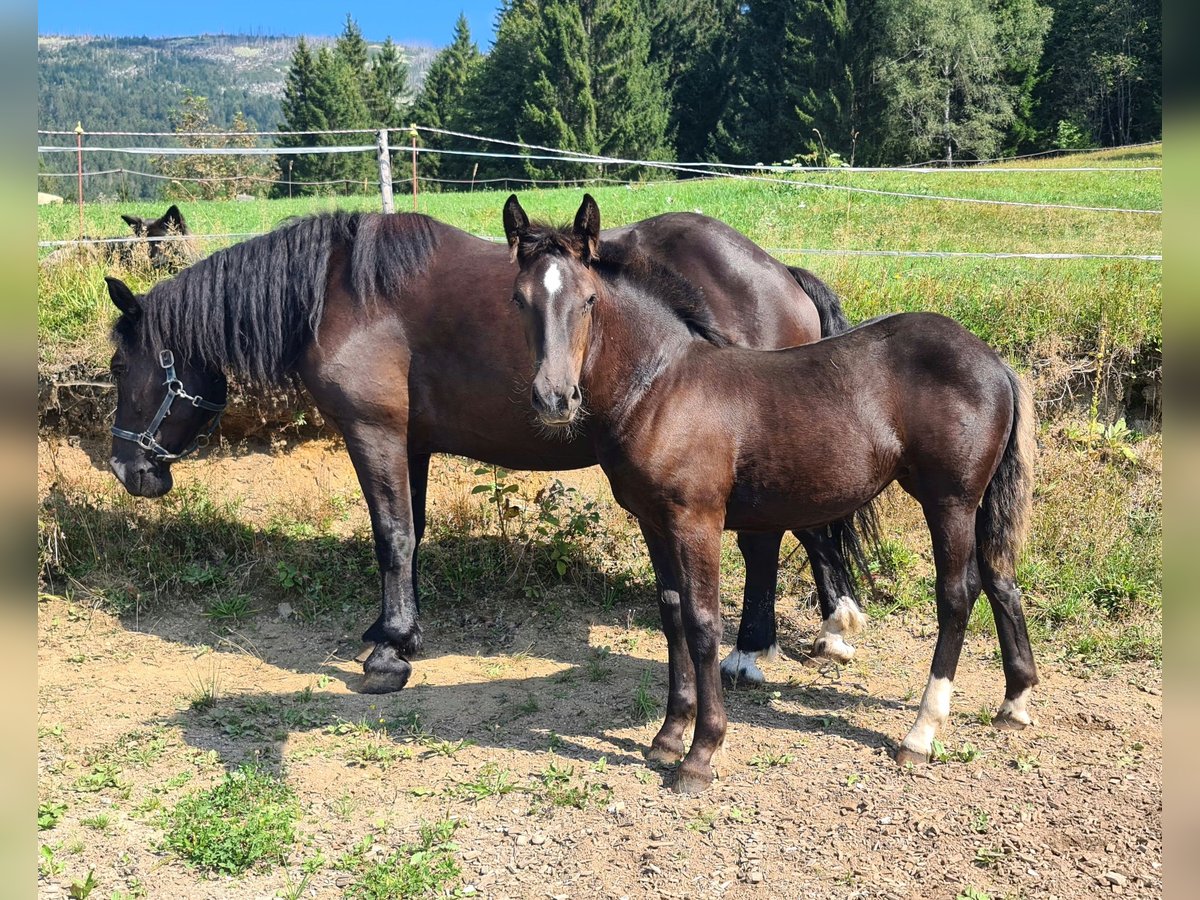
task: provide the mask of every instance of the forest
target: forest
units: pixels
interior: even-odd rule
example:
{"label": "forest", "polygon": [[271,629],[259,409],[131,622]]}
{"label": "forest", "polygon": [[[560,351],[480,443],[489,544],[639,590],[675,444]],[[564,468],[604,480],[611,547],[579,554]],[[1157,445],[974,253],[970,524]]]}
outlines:
{"label": "forest", "polygon": [[[1161,2],[1150,0],[684,0],[664,5],[641,0],[504,0],[486,54],[460,16],[452,42],[423,64],[419,86],[410,69],[412,54],[392,41],[371,45],[350,15],[335,42],[295,40],[272,107],[261,90],[225,87],[213,62],[171,74],[176,83],[196,78],[169,111],[124,95],[110,98],[120,109],[142,111],[122,125],[143,128],[153,119],[178,131],[253,130],[318,131],[417,125],[630,160],[838,166],[965,162],[1052,150],[1127,145],[1161,138]],[[220,174],[255,176],[227,189],[259,194],[354,193],[376,177],[370,154],[328,154],[226,162]],[[566,179],[597,177],[599,166],[566,160],[493,159],[427,152],[420,173],[445,185],[491,177]],[[71,119],[69,88],[42,75],[42,121]],[[186,157],[156,163],[174,177],[206,177],[216,158]],[[434,151],[476,151],[490,147],[465,138],[424,132],[420,144]],[[363,135],[279,137],[278,146],[329,143],[362,144]],[[632,163],[604,166],[603,175],[624,180],[667,175]]]}

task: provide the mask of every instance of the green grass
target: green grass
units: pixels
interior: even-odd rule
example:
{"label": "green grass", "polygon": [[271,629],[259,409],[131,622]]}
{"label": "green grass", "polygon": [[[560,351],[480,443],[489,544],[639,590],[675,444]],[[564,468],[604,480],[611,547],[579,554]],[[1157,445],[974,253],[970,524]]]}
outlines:
{"label": "green grass", "polygon": [[[1161,252],[1161,216],[985,206],[845,193],[784,184],[720,179],[593,188],[607,226],[629,223],[661,212],[698,210],[726,221],[771,251],[800,248],[1152,254]],[[1065,353],[1084,354],[1095,349],[1102,324],[1113,352],[1126,359],[1161,339],[1161,264],[1144,262],[1028,260],[961,260],[822,256],[777,252],[786,262],[811,268],[841,291],[853,319],[900,310],[929,309],[953,316],[1002,351],[1027,360],[1040,342],[1054,338],[1066,341]],[[803,180],[887,190],[1033,202],[1132,208],[1161,208],[1161,172],[1055,173],[1064,166],[1161,164],[1161,147],[1150,147],[1128,160],[1104,152],[1036,163],[1046,173],[834,173],[803,175]],[[64,365],[81,354],[94,364],[103,360],[102,337],[112,312],[101,279],[107,267],[95,264],[40,273],[39,334],[43,364]],[[188,225],[198,234],[259,232],[299,214],[335,208],[373,210],[379,206],[374,196],[237,202],[187,202]],[[421,194],[421,211],[477,234],[501,237],[500,211],[508,190]],[[567,222],[578,206],[581,189],[521,190],[525,206],[535,218]],[[122,234],[121,212],[160,213],[162,203],[86,205],[84,229],[93,234]],[[39,207],[39,239],[70,239],[78,229],[74,207]],[[132,274],[134,288],[145,289],[155,276],[144,268]],[[396,208],[409,208],[402,196]]]}
{"label": "green grass", "polygon": [[278,778],[252,767],[245,767],[229,774],[216,787],[189,795],[180,801],[166,818],[166,846],[185,859],[204,869],[221,873],[238,874],[260,865],[284,862],[295,840],[294,823],[299,813],[293,791]]}
{"label": "green grass", "polygon": [[434,823],[421,824],[418,842],[404,845],[376,862],[367,862],[367,854],[377,839],[371,834],[337,862],[337,867],[355,874],[355,879],[345,890],[345,896],[357,900],[403,900],[407,898],[443,895],[462,873],[455,855],[459,847],[451,841],[459,824],[453,819]]}

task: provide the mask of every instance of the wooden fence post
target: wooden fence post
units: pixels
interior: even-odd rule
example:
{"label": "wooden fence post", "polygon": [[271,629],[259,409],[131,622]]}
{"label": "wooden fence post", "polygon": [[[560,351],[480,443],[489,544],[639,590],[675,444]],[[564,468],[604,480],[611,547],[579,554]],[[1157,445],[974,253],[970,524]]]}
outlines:
{"label": "wooden fence post", "polygon": [[382,128],[378,131],[377,142],[377,149],[380,189],[382,201],[382,211],[386,214],[394,213],[394,207],[392,185],[392,173],[388,140],[388,132],[386,128]]}
{"label": "wooden fence post", "polygon": [[84,132],[81,121],[77,121],[75,132],[77,139],[77,200],[79,224],[79,239],[82,240],[84,236],[83,179],[82,146],[82,139]]}
{"label": "wooden fence post", "polygon": [[412,179],[413,207],[414,211],[418,211],[418,203],[417,164],[417,139],[418,135],[415,123],[411,123],[409,133],[411,138],[412,148]]}

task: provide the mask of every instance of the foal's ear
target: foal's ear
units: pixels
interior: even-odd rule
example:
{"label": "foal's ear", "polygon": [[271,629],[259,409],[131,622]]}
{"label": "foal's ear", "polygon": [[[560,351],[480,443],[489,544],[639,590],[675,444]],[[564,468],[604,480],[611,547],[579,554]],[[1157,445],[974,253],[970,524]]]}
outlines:
{"label": "foal's ear", "polygon": [[142,217],[126,214],[122,214],[121,218],[132,228],[135,235],[140,236],[145,232],[146,222]]}
{"label": "foal's ear", "polygon": [[114,277],[106,276],[105,280],[107,284],[110,296],[115,306],[123,313],[133,318],[140,316],[142,309],[138,299],[123,281]]}
{"label": "foal's ear", "polygon": [[574,221],[574,232],[581,242],[582,248],[582,260],[586,264],[598,258],[598,252],[600,225],[600,213],[595,200],[590,194],[585,194]]}
{"label": "foal's ear", "polygon": [[503,207],[503,220],[506,237],[509,245],[512,259],[515,261],[519,242],[520,233],[529,226],[529,219],[519,202],[516,194],[511,194]]}
{"label": "foal's ear", "polygon": [[163,226],[180,234],[186,234],[186,223],[177,205],[172,204],[158,221]]}

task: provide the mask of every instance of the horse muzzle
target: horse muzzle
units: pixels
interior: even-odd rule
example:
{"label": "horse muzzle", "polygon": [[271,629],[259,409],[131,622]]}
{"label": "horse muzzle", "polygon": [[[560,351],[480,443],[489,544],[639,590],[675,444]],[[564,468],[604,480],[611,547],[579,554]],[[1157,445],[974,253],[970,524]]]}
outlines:
{"label": "horse muzzle", "polygon": [[123,486],[129,493],[135,496],[151,498],[161,497],[173,488],[173,479],[169,466],[157,464],[148,460],[123,460],[114,456],[109,459],[110,468]]}
{"label": "horse muzzle", "polygon": [[552,427],[562,427],[572,423],[582,403],[582,393],[577,383],[563,390],[545,390],[535,384],[531,394],[533,408],[542,424]]}

